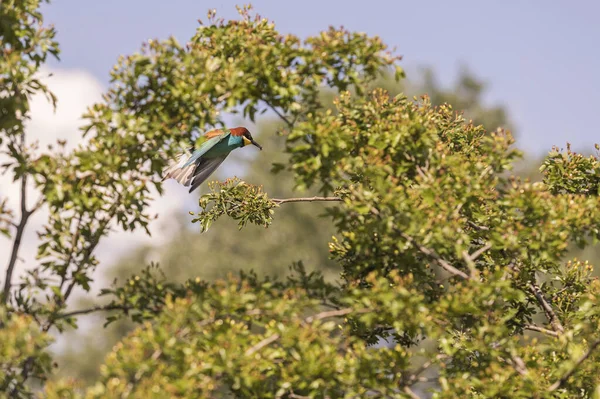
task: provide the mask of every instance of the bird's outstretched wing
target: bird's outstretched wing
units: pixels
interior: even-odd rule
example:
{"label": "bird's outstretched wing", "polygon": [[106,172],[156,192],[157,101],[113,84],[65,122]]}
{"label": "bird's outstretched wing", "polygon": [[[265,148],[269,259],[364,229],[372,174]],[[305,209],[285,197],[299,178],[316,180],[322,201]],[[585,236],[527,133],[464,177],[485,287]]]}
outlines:
{"label": "bird's outstretched wing", "polygon": [[190,179],[191,187],[189,191],[190,193],[193,191],[205,181],[219,166],[226,158],[227,156],[222,157],[206,159],[200,159]]}

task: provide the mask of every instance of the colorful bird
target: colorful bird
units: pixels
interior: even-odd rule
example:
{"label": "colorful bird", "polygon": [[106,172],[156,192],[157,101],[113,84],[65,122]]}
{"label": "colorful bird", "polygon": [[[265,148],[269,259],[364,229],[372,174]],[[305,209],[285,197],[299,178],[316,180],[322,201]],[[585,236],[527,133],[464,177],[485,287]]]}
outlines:
{"label": "colorful bird", "polygon": [[167,179],[172,178],[187,187],[191,185],[189,192],[193,191],[210,176],[234,149],[246,146],[251,144],[262,150],[262,146],[257,143],[252,137],[251,133],[244,127],[237,127],[229,129],[218,129],[207,132],[202,136],[203,141],[198,148],[191,147],[189,152],[185,152],[178,156],[177,160],[171,162],[164,172],[163,181]]}

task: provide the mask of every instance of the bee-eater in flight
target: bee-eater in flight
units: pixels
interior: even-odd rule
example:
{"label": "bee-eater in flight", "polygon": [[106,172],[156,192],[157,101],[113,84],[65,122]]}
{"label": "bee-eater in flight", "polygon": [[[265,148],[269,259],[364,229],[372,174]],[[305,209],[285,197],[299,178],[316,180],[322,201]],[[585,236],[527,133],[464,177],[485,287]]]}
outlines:
{"label": "bee-eater in flight", "polygon": [[210,176],[234,149],[246,146],[251,144],[262,150],[262,146],[257,143],[252,137],[251,133],[244,127],[237,127],[229,129],[218,129],[206,132],[202,137],[203,141],[197,148],[191,148],[189,152],[182,153],[177,160],[172,161],[165,170],[163,180],[173,178],[186,187],[191,186],[189,192],[192,192]]}

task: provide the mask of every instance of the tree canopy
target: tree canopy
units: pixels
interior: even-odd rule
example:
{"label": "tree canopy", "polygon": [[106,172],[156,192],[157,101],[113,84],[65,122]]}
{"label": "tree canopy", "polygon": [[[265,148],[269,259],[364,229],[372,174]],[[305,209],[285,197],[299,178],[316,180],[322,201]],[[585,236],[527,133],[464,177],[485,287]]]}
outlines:
{"label": "tree canopy", "polygon": [[[111,73],[112,83],[102,101],[89,108],[82,131],[87,139],[70,152],[59,146],[40,150],[25,140],[31,95],[47,91],[37,76],[46,57],[59,54],[53,28],[44,27],[37,0],[9,0],[0,7],[0,40],[4,56],[0,61],[0,136],[6,169],[21,186],[21,214],[2,205],[1,230],[15,240],[5,275],[0,328],[0,387],[10,397],[31,397],[32,380],[40,384],[43,397],[201,397],[330,398],[344,397],[451,398],[583,398],[599,396],[599,284],[589,262],[565,259],[572,244],[584,248],[598,240],[600,163],[597,157],[554,148],[542,162],[543,181],[534,183],[511,176],[511,168],[520,156],[510,132],[501,128],[487,131],[447,105],[434,106],[426,95],[416,99],[372,87],[390,69],[397,80],[404,76],[398,60],[378,38],[333,27],[304,40],[277,32],[273,23],[240,7],[240,20],[220,21],[213,11],[185,46],[172,39],[148,41],[138,53],[121,58]],[[281,280],[246,272],[215,282],[192,277],[183,282],[168,281],[155,264],[101,291],[107,304],[73,310],[69,305],[77,288],[88,292],[98,265],[94,250],[111,228],[146,229],[152,219],[147,210],[154,193],[162,193],[160,174],[167,161],[209,127],[223,125],[223,114],[240,113],[251,120],[269,109],[281,119],[286,156],[272,166],[273,173],[288,173],[298,195],[273,199],[257,181],[234,179],[211,183],[189,221],[206,232],[227,217],[243,228],[253,225],[268,227],[294,203],[325,202],[325,217],[333,223],[335,236],[328,242],[331,259],[342,275],[338,283],[326,281],[321,274],[295,263],[292,274]],[[140,325],[108,354],[99,379],[88,387],[69,380],[46,382],[52,368],[48,333],[75,327],[78,315],[109,310],[108,323],[127,318]],[[46,206],[50,217],[39,233],[38,261],[18,284],[13,279],[22,236],[30,215]],[[30,208],[28,182],[34,182],[40,199]],[[331,108],[322,94],[325,88],[335,95]]]}
{"label": "tree canopy", "polygon": [[[150,259],[158,261],[167,280],[182,282],[190,278],[200,277],[204,280],[212,281],[243,270],[252,270],[259,276],[272,276],[284,278],[290,273],[290,267],[300,262],[309,271],[320,271],[328,282],[334,282],[339,276],[339,266],[329,257],[328,242],[334,233],[334,226],[328,218],[317,217],[323,215],[328,202],[313,202],[308,207],[306,203],[289,203],[284,211],[275,214],[276,221],[268,229],[251,224],[233,234],[237,221],[227,218],[221,219],[204,232],[189,223],[188,208],[172,210],[173,217],[163,215],[163,224],[166,216],[174,235],[164,243],[141,246],[130,250],[116,264],[100,269],[107,281],[120,280],[139,272]],[[487,86],[465,68],[457,78],[455,84],[447,88],[441,86],[433,76],[431,69],[425,69],[421,76],[411,76],[399,81],[386,72],[369,85],[369,89],[381,88],[394,95],[404,92],[416,95],[427,93],[433,105],[451,104],[460,106],[461,112],[491,131],[511,125],[506,111],[502,107],[483,105],[482,98]],[[252,129],[264,146],[258,157],[237,157],[235,162],[243,172],[242,179],[259,183],[268,195],[277,198],[289,198],[295,196],[292,172],[282,170],[275,174],[271,173],[273,163],[288,163],[289,154],[284,153],[285,137],[277,132],[286,126],[278,116],[265,115],[256,121]],[[85,333],[75,330],[61,337],[57,344],[68,341],[69,346],[59,352],[55,359],[58,364],[59,375],[76,376],[87,381],[95,381],[104,357],[136,324],[126,320],[119,320],[102,330],[101,339],[98,339],[98,329],[91,329]],[[324,89],[320,96],[328,101],[323,106],[336,110],[332,102],[336,95]],[[90,298],[84,298],[80,306],[91,303]],[[201,261],[210,253],[210,262]]]}

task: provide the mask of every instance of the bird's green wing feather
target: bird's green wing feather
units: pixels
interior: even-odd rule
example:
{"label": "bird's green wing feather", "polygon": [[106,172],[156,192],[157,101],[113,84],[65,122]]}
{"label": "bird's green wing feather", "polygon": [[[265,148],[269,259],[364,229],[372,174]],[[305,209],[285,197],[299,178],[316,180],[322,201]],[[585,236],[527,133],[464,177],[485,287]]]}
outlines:
{"label": "bird's green wing feather", "polygon": [[180,168],[184,168],[190,165],[216,145],[218,143],[230,134],[230,130],[225,130],[220,134],[216,135],[207,139],[194,151],[189,159],[185,163],[181,164]]}

